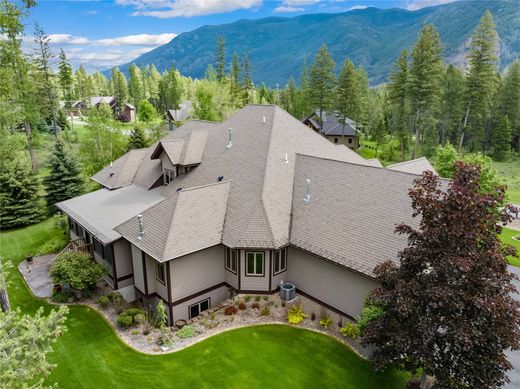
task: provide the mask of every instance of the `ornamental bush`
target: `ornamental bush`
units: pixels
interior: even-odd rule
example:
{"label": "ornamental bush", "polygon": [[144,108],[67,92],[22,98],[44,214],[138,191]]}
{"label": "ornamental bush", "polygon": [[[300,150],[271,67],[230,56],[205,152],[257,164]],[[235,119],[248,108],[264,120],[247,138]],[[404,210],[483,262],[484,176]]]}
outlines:
{"label": "ornamental bush", "polygon": [[107,269],[102,265],[94,261],[88,254],[80,252],[67,252],[58,257],[50,269],[50,275],[54,283],[63,285],[64,284],[69,284],[72,288],[80,290],[91,288],[107,273]]}
{"label": "ornamental bush", "polygon": [[301,305],[293,305],[289,310],[287,318],[289,324],[300,324],[307,316],[303,310]]}
{"label": "ornamental bush", "polygon": [[110,302],[110,301],[107,296],[103,296],[99,298],[98,302],[100,306],[104,308],[108,306]]}
{"label": "ornamental bush", "polygon": [[136,308],[130,308],[125,311],[125,314],[134,318],[135,316],[140,314],[144,315],[144,311],[140,309]]}
{"label": "ornamental bush", "polygon": [[117,321],[118,325],[124,328],[130,327],[133,323],[133,318],[123,313],[119,315],[118,314]]}
{"label": "ornamental bush", "polygon": [[192,337],[195,335],[195,331],[193,327],[189,325],[187,325],[178,330],[176,335],[182,339]]}
{"label": "ornamental bush", "polygon": [[344,326],[344,327],[340,329],[341,334],[345,337],[349,337],[350,338],[355,339],[360,336],[361,332],[359,328],[356,324],[349,322],[347,322]]}
{"label": "ornamental bush", "polygon": [[332,324],[332,320],[331,316],[324,316],[320,321],[320,325],[325,329],[326,329]]}
{"label": "ornamental bush", "polygon": [[224,311],[225,315],[232,315],[236,314],[237,310],[237,308],[235,306],[231,305],[227,307],[226,307]]}

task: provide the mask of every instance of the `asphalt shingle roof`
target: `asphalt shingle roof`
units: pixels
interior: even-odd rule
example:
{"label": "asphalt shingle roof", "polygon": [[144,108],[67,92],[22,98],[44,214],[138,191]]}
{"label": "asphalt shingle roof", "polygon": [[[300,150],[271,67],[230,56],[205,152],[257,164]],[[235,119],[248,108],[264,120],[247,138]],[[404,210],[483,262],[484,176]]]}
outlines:
{"label": "asphalt shingle roof", "polygon": [[423,172],[429,170],[436,174],[435,170],[431,164],[425,157],[421,157],[416,159],[395,164],[386,166],[389,169],[404,172],[420,175]]}

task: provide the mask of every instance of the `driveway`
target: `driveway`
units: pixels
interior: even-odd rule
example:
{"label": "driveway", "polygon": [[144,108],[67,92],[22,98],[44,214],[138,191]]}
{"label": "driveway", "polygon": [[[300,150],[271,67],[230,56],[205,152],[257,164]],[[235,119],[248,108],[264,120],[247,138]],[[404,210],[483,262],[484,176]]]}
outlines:
{"label": "driveway", "polygon": [[[516,351],[508,351],[507,354],[508,357],[513,366],[513,369],[509,371],[508,375],[511,381],[509,384],[504,385],[503,389],[516,389],[520,388],[520,350]],[[518,292],[515,296],[516,300],[520,300],[520,281],[516,280],[514,283],[516,287]],[[509,266],[510,271],[516,274],[520,277],[520,267]]]}

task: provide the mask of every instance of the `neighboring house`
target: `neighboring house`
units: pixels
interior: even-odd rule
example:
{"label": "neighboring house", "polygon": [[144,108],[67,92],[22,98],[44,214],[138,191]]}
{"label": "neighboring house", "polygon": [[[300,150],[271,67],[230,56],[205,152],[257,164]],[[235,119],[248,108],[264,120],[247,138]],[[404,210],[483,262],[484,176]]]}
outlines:
{"label": "neighboring house", "polygon": [[329,112],[323,112],[322,116],[323,118],[323,126],[320,126],[320,118],[319,111],[313,113],[303,120],[303,123],[314,130],[320,133],[332,142],[336,144],[343,144],[352,149],[357,149],[359,146],[359,136],[356,123],[349,118],[345,118],[345,123],[343,123],[342,119],[333,113]]}
{"label": "neighboring house", "polygon": [[122,110],[120,110],[119,115],[119,119],[124,122],[134,122],[136,121],[135,112],[135,108],[132,104],[128,103],[125,103]]}
{"label": "neighboring house", "polygon": [[147,307],[154,307],[160,299],[166,305],[170,324],[179,319],[189,319],[229,297],[231,287],[241,293],[262,294],[276,293],[282,281],[294,282],[299,294],[308,297],[341,314],[356,317],[360,314],[367,294],[379,284],[374,278],[374,266],[386,260],[397,260],[397,253],[406,246],[407,238],[394,233],[395,226],[403,222],[418,227],[418,220],[413,219],[408,191],[417,175],[378,167],[344,146],[334,145],[278,107],[270,105],[248,105],[222,123],[191,120],[148,148],[132,150],[91,177],[104,188],[57,204],[69,217],[71,239],[81,238],[92,244],[95,260],[106,264],[111,271],[106,280],[128,300],[139,300]]}
{"label": "neighboring house", "polygon": [[64,101],[60,101],[60,108],[64,110],[68,116],[80,117],[87,108],[86,104],[81,101],[72,101],[69,108],[66,107],[67,103]]}
{"label": "neighboring house", "polygon": [[169,130],[173,130],[178,122],[183,122],[188,119],[192,108],[192,103],[188,100],[179,104],[179,109],[170,109],[166,111],[165,116],[169,126]]}

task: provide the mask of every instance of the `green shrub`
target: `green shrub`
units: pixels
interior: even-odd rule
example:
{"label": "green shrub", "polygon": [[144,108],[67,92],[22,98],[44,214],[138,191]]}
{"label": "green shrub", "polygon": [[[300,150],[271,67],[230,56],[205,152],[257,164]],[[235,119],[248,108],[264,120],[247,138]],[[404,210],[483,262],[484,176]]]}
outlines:
{"label": "green shrub", "polygon": [[170,329],[166,326],[162,326],[160,330],[160,334],[157,343],[161,346],[171,347],[173,343],[172,335],[171,334]]}
{"label": "green shrub", "polygon": [[146,317],[144,313],[138,313],[140,314],[136,314],[133,318],[135,324],[142,324],[146,322]]}
{"label": "green shrub", "polygon": [[117,320],[118,325],[124,328],[130,327],[133,323],[133,318],[123,313],[118,315]]}
{"label": "green shrub", "polygon": [[53,301],[59,303],[65,303],[69,301],[73,294],[69,291],[61,291],[63,292],[58,292],[53,294],[51,298],[52,300]]}
{"label": "green shrub", "polygon": [[193,327],[189,325],[186,325],[176,332],[177,336],[181,338],[182,339],[193,337],[195,335],[195,331]]}
{"label": "green shrub", "polygon": [[302,322],[307,316],[303,310],[301,305],[293,305],[289,310],[287,318],[289,324],[298,324]]}
{"label": "green shrub", "polygon": [[270,310],[269,306],[265,305],[262,309],[261,311],[261,315],[264,316],[269,316],[270,314]]}
{"label": "green shrub", "polygon": [[140,314],[144,315],[144,311],[140,309],[136,308],[130,308],[125,311],[126,316],[127,315],[133,317]]}
{"label": "green shrub", "polygon": [[262,296],[258,295],[256,297],[255,295],[255,300],[256,302],[260,302],[262,298]]}
{"label": "green shrub", "polygon": [[124,299],[121,293],[114,291],[110,291],[105,295],[111,302],[118,299]]}
{"label": "green shrub", "polygon": [[332,317],[328,316],[324,316],[320,321],[320,325],[325,329],[327,329],[332,323]]}
{"label": "green shrub", "polygon": [[357,323],[357,324],[362,335],[364,331],[369,322],[376,319],[384,313],[383,309],[378,306],[373,304],[367,303],[364,307],[362,311],[361,315]]}
{"label": "green shrub", "polygon": [[263,296],[263,300],[266,301],[268,301],[269,297],[267,296]]}
{"label": "green shrub", "polygon": [[131,335],[135,336],[139,334],[139,331],[137,330],[132,330],[131,333]]}
{"label": "green shrub", "polygon": [[99,305],[103,307],[107,307],[109,305],[110,301],[108,297],[107,296],[103,296],[99,298],[98,303]]}
{"label": "green shrub", "polygon": [[102,265],[94,261],[89,254],[78,252],[68,252],[59,256],[51,267],[50,270],[50,275],[54,283],[63,285],[64,284],[69,284],[72,288],[81,290],[90,288],[107,273],[107,269]]}
{"label": "green shrub", "polygon": [[67,245],[67,241],[65,236],[64,235],[60,235],[55,237],[54,237],[47,241],[42,245],[38,247],[37,252],[39,255],[43,255],[52,253],[56,253],[60,251]]}
{"label": "green shrub", "polygon": [[248,295],[247,294],[244,298],[245,302],[249,302],[252,298],[252,296]]}
{"label": "green shrub", "polygon": [[340,329],[340,331],[344,337],[348,337],[354,339],[355,339],[360,336],[361,332],[358,326],[358,325],[348,322],[344,325],[344,327]]}

